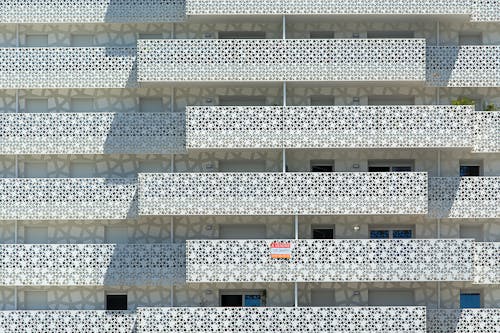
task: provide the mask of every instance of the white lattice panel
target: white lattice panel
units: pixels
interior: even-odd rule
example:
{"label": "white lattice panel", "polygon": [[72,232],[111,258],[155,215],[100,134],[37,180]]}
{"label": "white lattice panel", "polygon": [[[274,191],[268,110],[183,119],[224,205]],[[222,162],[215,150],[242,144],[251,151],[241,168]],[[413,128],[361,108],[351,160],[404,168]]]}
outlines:
{"label": "white lattice panel", "polygon": [[75,220],[114,219],[125,219],[137,216],[136,197],[137,183],[135,179],[121,179],[63,178],[0,178],[0,220]]}
{"label": "white lattice panel", "polygon": [[185,117],[184,113],[45,113],[0,113],[0,153],[5,154],[116,154],[120,153],[129,154],[160,154],[181,153],[185,152]]}
{"label": "white lattice panel", "polygon": [[473,149],[474,152],[500,152],[500,112],[499,111],[495,112],[475,112],[474,126]]}
{"label": "white lattice panel", "polygon": [[135,332],[136,316],[134,312],[126,311],[105,311],[83,310],[70,310],[42,311],[39,310],[35,311],[0,311],[0,332],[33,332],[56,333],[66,332],[79,333],[131,333]]}
{"label": "white lattice panel", "polygon": [[498,333],[500,329],[500,309],[496,308],[490,309],[465,309],[427,310],[427,333]]}
{"label": "white lattice panel", "polygon": [[206,307],[175,307],[173,308],[138,308],[138,324],[139,332],[190,333],[243,332],[266,333],[272,332],[279,333],[295,332],[300,333],[334,332],[341,333],[425,333],[426,315],[424,307],[254,307],[240,308]]}
{"label": "white lattice panel", "polygon": [[290,39],[286,40],[266,39],[241,40],[191,39],[171,40],[138,40],[138,80],[144,82],[167,81],[340,81],[425,81],[425,39]]}
{"label": "white lattice panel", "polygon": [[469,240],[433,240],[429,239],[381,240],[342,240],[279,240],[291,244],[291,259],[277,259],[271,257],[271,244],[275,240],[205,240],[187,241],[186,265],[188,282],[349,282],[372,281],[458,281],[471,280],[473,242]]}
{"label": "white lattice panel", "polygon": [[144,215],[277,215],[380,214],[427,214],[427,173],[352,173],[186,173],[164,174],[139,174],[139,214]]}
{"label": "white lattice panel", "polygon": [[500,87],[500,46],[489,45],[487,46],[431,46],[427,48],[427,84],[431,86],[452,87]]}
{"label": "white lattice panel", "polygon": [[283,146],[283,107],[248,106],[237,106],[233,107],[186,107],[186,148],[279,148]]}
{"label": "white lattice panel", "polygon": [[470,0],[472,3],[472,16],[471,21],[479,22],[484,21],[500,22],[500,0]]}
{"label": "white lattice panel", "polygon": [[474,283],[481,284],[500,284],[500,242],[479,242],[475,243],[474,262]]}
{"label": "white lattice panel", "polygon": [[23,47],[21,48],[0,48],[0,59],[2,74],[0,78],[0,89],[57,88],[117,88],[136,87],[136,48],[94,47],[90,48],[70,47],[29,48]]}
{"label": "white lattice panel", "polygon": [[185,19],[185,0],[2,0],[0,3],[0,22],[5,23],[89,23],[112,22],[132,23],[139,22],[159,22],[180,21]]}
{"label": "white lattice panel", "polygon": [[373,0],[259,0],[186,0],[186,10],[188,15],[266,15],[287,14],[291,15],[304,14],[407,14],[411,15],[420,14],[470,14],[470,0],[380,0],[382,1]]}
{"label": "white lattice panel", "polygon": [[173,281],[183,280],[185,272],[185,246],[180,244],[49,244],[25,244],[21,245],[0,245],[0,285],[22,285],[27,286],[44,285],[57,285],[72,286],[76,285],[107,286],[150,286],[167,285]]}
{"label": "white lattice panel", "polygon": [[439,178],[429,178],[429,215],[438,218],[500,218],[500,177],[443,177]]}

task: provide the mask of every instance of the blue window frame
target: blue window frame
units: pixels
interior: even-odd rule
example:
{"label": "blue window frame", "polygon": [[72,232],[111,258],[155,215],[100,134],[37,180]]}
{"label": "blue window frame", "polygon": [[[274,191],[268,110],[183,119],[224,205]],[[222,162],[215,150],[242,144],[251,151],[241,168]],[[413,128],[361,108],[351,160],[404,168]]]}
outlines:
{"label": "blue window frame", "polygon": [[370,233],[370,238],[373,239],[389,239],[389,230],[371,230]]}
{"label": "blue window frame", "polygon": [[480,293],[461,293],[460,296],[460,307],[463,308],[480,308],[481,306],[481,298]]}
{"label": "blue window frame", "polygon": [[396,239],[411,239],[412,237],[412,230],[393,230],[393,238]]}
{"label": "blue window frame", "polygon": [[244,306],[247,307],[258,307],[262,306],[261,297],[261,295],[245,295],[244,298]]}

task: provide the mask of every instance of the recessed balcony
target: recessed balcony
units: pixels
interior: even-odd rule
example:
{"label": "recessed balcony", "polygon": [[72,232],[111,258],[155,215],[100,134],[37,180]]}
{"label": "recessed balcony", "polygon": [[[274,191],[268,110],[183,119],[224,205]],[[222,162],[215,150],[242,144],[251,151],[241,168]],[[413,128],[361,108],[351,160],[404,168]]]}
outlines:
{"label": "recessed balcony", "polygon": [[181,21],[185,19],[185,0],[143,0],[139,1],[131,0],[83,0],[61,1],[36,1],[10,0],[0,4],[0,22],[5,23],[118,23],[135,23],[170,22]]}
{"label": "recessed balcony", "polygon": [[498,328],[500,315],[500,309],[496,308],[486,309],[488,308],[483,308],[479,309],[443,309],[439,310],[427,309],[427,333],[450,333],[473,332],[495,332],[495,328]]}
{"label": "recessed balcony", "polygon": [[288,39],[284,40],[268,39],[234,40],[214,39],[171,39],[167,40],[138,40],[138,80],[142,83],[150,83],[178,81],[340,81],[410,81],[423,83],[425,79],[425,39]]}
{"label": "recessed balcony", "polygon": [[80,178],[0,178],[0,220],[84,220],[107,219],[124,219],[137,217],[137,206],[136,199],[137,181],[133,179]]}
{"label": "recessed balcony", "polygon": [[401,15],[421,15],[425,14],[430,15],[471,15],[470,0],[453,0],[449,1],[423,0],[419,1],[387,0],[380,1],[372,0],[358,0],[342,1],[320,0],[311,1],[307,0],[228,0],[186,0],[186,9],[188,15],[278,15],[282,14],[293,15],[348,15],[367,14],[390,15],[398,14]]}
{"label": "recessed balcony", "polygon": [[426,316],[425,307],[249,307],[245,308],[211,307],[172,307],[168,308],[138,308],[139,332],[155,332],[160,326],[163,333],[176,333],[183,332],[187,333],[246,332],[314,332],[331,332],[354,333],[364,332],[381,333],[424,333],[426,329]]}
{"label": "recessed balcony", "polygon": [[0,153],[5,154],[162,154],[185,153],[185,118],[184,113],[146,113],[0,113]]}
{"label": "recessed balcony", "polygon": [[492,177],[433,177],[429,179],[429,216],[437,218],[500,218],[500,177],[490,176]]}
{"label": "recessed balcony", "polygon": [[[457,106],[432,105],[428,106],[343,106],[263,107],[242,106],[232,107],[186,107],[186,127],[187,147],[193,149],[275,148],[396,148],[461,148],[474,146],[474,129],[471,123],[476,124],[476,113],[471,106]],[[495,118],[490,116],[478,119],[477,124],[478,133],[476,142],[479,148],[492,149],[488,143],[495,130]]]}
{"label": "recessed balcony", "polygon": [[137,87],[136,76],[136,48],[102,47],[23,47],[21,48],[0,48],[0,68],[2,72],[0,79],[0,89],[26,89],[75,88],[126,88]]}
{"label": "recessed balcony", "polygon": [[[472,281],[473,242],[469,240],[413,239],[396,240],[339,239],[332,240],[188,240],[186,247],[187,282],[354,282],[429,281]],[[272,257],[276,246],[284,246],[288,257],[284,259]]]}
{"label": "recessed balcony", "polygon": [[66,286],[86,285],[91,286],[163,286],[168,285],[174,281],[185,281],[185,246],[181,244],[51,244],[7,245],[0,245],[0,285],[9,286],[45,286],[49,285]]}
{"label": "recessed balcony", "polygon": [[427,214],[427,173],[368,173],[362,172],[354,173],[209,173],[139,174],[139,215],[327,215],[339,215],[366,214],[373,215],[412,214]]}
{"label": "recessed balcony", "polygon": [[427,85],[439,87],[500,87],[500,46],[496,45],[484,45],[482,46],[429,46],[427,49],[427,59],[426,63],[427,71]]}
{"label": "recessed balcony", "polygon": [[70,332],[110,332],[131,333],[135,332],[136,318],[136,314],[131,311],[107,311],[85,310],[33,310],[29,311],[0,311],[0,331],[5,332],[47,332],[54,333],[63,331]]}

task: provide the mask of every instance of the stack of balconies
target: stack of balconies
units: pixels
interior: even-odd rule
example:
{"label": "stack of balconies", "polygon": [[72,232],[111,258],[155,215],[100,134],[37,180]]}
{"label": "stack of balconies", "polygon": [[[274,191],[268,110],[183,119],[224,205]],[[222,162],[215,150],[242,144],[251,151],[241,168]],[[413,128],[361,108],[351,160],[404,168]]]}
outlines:
{"label": "stack of balconies", "polygon": [[[171,173],[140,173],[137,179],[71,178],[56,179],[0,178],[0,220],[126,220],[157,216],[290,216],[325,215],[403,215],[439,219],[500,219],[500,177],[430,177],[426,172],[382,173],[354,172],[313,173],[293,172],[235,173]],[[500,114],[480,112],[469,106],[422,105],[416,106],[283,106],[250,107],[187,106],[184,113],[0,113],[0,155],[94,154],[183,154],[197,150],[258,149],[468,149],[477,153],[500,153]],[[0,48],[0,89],[133,88],[184,82],[381,82],[438,87],[500,87],[500,46],[451,47],[426,45],[425,39],[370,40],[364,39],[315,40],[297,39],[269,40],[139,40],[136,48]],[[0,286],[159,286],[209,283],[466,282],[477,285],[500,284],[500,243],[453,239],[368,240],[362,239],[315,240],[280,239],[291,247],[290,259],[272,260],[269,250],[274,240],[189,240],[184,243],[150,244],[0,244]],[[272,307],[254,308],[172,307],[141,307],[134,311],[61,310],[53,311],[0,311],[0,331],[165,332],[275,331],[404,332],[494,332],[500,326],[498,309],[447,310],[405,306],[381,307]],[[137,2],[123,0],[61,3],[43,2],[28,5],[22,1],[11,1],[0,13],[5,22],[19,23],[116,22],[172,22],[186,20],[186,16],[235,15],[387,15],[471,15],[473,21],[500,21],[499,1],[464,0],[446,1],[339,1],[258,1],[174,0]]]}

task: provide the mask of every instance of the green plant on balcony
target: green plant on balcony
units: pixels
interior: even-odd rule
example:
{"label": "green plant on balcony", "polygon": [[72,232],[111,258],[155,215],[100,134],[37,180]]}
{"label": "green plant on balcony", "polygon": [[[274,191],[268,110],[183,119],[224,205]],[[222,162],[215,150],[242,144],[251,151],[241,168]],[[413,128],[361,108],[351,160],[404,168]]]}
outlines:
{"label": "green plant on balcony", "polygon": [[485,102],[483,109],[485,110],[483,111],[498,111],[498,107],[493,103],[486,104]]}
{"label": "green plant on balcony", "polygon": [[[451,101],[452,105],[476,105],[476,101],[472,99],[465,97],[461,97],[459,98]],[[486,111],[496,111],[498,110],[497,106],[493,103],[484,103],[483,106],[483,110]]]}

